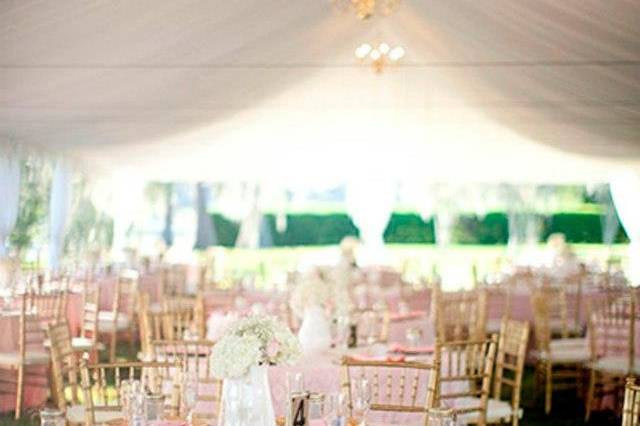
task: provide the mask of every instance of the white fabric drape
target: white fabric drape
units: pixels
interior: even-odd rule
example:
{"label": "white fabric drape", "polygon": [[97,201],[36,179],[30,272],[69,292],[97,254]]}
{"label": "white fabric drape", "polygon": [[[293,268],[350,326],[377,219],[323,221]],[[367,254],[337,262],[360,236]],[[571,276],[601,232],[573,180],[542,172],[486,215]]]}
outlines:
{"label": "white fabric drape", "polygon": [[247,184],[244,189],[243,198],[249,207],[241,221],[240,228],[235,244],[235,247],[255,249],[259,247],[260,239],[260,227],[262,215],[260,211],[260,186],[253,184]]}
{"label": "white fabric drape", "polygon": [[111,198],[111,204],[108,210],[112,215],[114,223],[113,238],[111,251],[112,259],[116,261],[122,261],[124,258],[124,249],[128,247],[135,246],[137,242],[132,239],[130,233],[132,227],[142,207],[144,198],[144,182],[136,176],[129,175],[125,172],[114,177],[111,181],[110,186],[113,191]]}
{"label": "white fabric drape", "polygon": [[[125,2],[48,2],[26,1],[2,2],[0,20],[3,70],[0,85],[0,134],[19,134],[26,144],[38,145],[46,134],[48,148],[54,152],[71,152],[92,170],[133,166],[151,180],[268,180],[359,178],[364,162],[355,160],[363,151],[375,169],[404,176],[405,180],[570,182],[607,179],[613,166],[640,164],[639,54],[638,49],[640,10],[636,1],[565,1],[497,0],[488,1],[404,0],[394,15],[359,25],[352,13],[336,13],[327,0],[270,1],[248,0],[233,2],[218,0],[168,1],[140,0]],[[384,41],[405,47],[407,54],[401,63],[381,76],[356,62],[352,50],[363,41]],[[393,125],[379,118],[393,113],[398,116]]]}
{"label": "white fabric drape", "polygon": [[630,244],[628,249],[629,265],[627,270],[628,276],[634,286],[640,285],[640,180],[640,174],[632,171],[626,171],[620,173],[612,178],[610,185],[612,198],[621,223],[625,230],[630,240]]}
{"label": "white fabric drape", "polygon": [[20,160],[16,147],[9,145],[2,145],[0,142],[0,198],[1,202],[0,215],[0,258],[5,257],[7,253],[7,240],[13,229],[17,218],[19,206],[20,180]]}
{"label": "white fabric drape", "polygon": [[60,260],[64,247],[64,240],[66,230],[69,220],[72,192],[72,172],[69,163],[64,160],[58,160],[53,173],[49,209],[49,268],[55,270],[59,268],[60,264]]}
{"label": "white fabric drape", "polygon": [[392,182],[376,180],[368,180],[349,183],[347,187],[346,198],[346,209],[353,222],[360,232],[360,238],[366,251],[372,256],[378,256],[382,254],[384,247],[383,235],[396,203],[397,193],[397,188]]}
{"label": "white fabric drape", "polygon": [[196,201],[197,225],[195,249],[205,249],[208,247],[217,243],[216,231],[212,221],[212,219],[207,210],[210,190],[206,184],[201,182],[196,185]]}

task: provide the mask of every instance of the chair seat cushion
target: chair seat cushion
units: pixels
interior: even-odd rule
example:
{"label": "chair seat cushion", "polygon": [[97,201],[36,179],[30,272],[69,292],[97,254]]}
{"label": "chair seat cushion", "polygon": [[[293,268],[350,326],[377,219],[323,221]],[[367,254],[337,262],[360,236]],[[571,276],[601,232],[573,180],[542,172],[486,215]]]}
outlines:
{"label": "chair seat cushion", "polygon": [[92,339],[85,337],[73,337],[71,344],[74,351],[87,351],[95,349],[101,351],[105,349],[104,343],[93,341]]}
{"label": "chair seat cushion", "polygon": [[590,352],[587,347],[573,347],[570,346],[566,347],[561,347],[551,348],[550,352],[533,351],[532,355],[537,359],[546,361],[550,361],[558,363],[581,363],[589,361],[591,358]]}
{"label": "chair seat cushion", "polygon": [[[49,352],[41,351],[26,351],[25,356],[25,365],[39,365],[48,364],[50,360]],[[17,366],[20,361],[20,356],[18,352],[2,352],[0,355],[0,365],[11,366]]]}
{"label": "chair seat cushion", "polygon": [[[509,422],[513,414],[512,408],[509,402],[495,399],[488,399],[487,410],[487,423],[492,423]],[[456,398],[454,406],[456,409],[470,407],[480,407],[480,399],[475,397],[466,397],[457,399]],[[457,418],[462,424],[478,422],[478,412],[471,412],[458,415]],[[522,409],[519,409],[517,414],[518,418],[522,418]]]}
{"label": "chair seat cushion", "polygon": [[550,341],[550,347],[551,351],[560,349],[561,350],[567,348],[582,348],[587,349],[589,344],[588,339],[584,338],[562,338],[560,339],[554,339]]}
{"label": "chair seat cushion", "polygon": [[486,325],[485,329],[488,335],[489,334],[499,333],[501,329],[502,319],[488,319]]}
{"label": "chair seat cushion", "polygon": [[[98,330],[101,332],[109,332],[114,331],[114,317],[113,312],[109,311],[100,311],[98,314]],[[130,328],[131,321],[128,315],[124,313],[118,313],[117,319],[117,323],[115,326],[115,331],[120,331],[125,330]]]}
{"label": "chair seat cushion", "polygon": [[[85,422],[86,411],[84,405],[74,405],[67,408],[66,415],[67,420],[71,423],[77,423],[84,424]],[[124,418],[124,415],[120,412],[116,411],[97,410],[95,413],[95,417],[96,423],[101,424]]]}
{"label": "chair seat cushion", "polygon": [[633,374],[640,375],[640,359],[636,358],[634,361],[634,366],[631,372],[629,369],[629,358],[625,356],[607,356],[599,359],[591,364],[592,369],[610,374],[614,374],[625,375],[633,373]]}

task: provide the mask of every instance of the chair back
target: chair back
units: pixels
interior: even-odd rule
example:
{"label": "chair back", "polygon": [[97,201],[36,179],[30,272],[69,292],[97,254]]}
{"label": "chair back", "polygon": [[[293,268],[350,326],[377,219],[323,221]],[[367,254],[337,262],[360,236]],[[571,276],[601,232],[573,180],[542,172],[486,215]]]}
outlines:
{"label": "chair back", "polygon": [[439,385],[437,395],[437,405],[452,405],[446,401],[467,397],[476,398],[473,404],[453,409],[458,414],[478,413],[477,424],[481,426],[486,425],[487,408],[496,353],[496,349],[498,337],[493,335],[488,339],[455,341],[451,342],[436,342],[435,355],[435,363],[439,365]]}
{"label": "chair back", "polygon": [[124,270],[118,275],[112,307],[114,321],[117,325],[118,314],[123,313],[127,314],[133,320],[137,306],[137,302],[139,279],[139,273],[134,270]]}
{"label": "chair back", "polygon": [[165,413],[176,417],[179,404],[179,384],[174,378],[179,377],[180,365],[166,362],[125,362],[97,364],[88,364],[84,358],[80,363],[82,393],[85,410],[85,425],[92,426],[99,423],[95,420],[100,417],[100,413],[122,413],[123,405],[122,385],[124,380],[138,380],[153,393],[165,395]]}
{"label": "chair back", "polygon": [[480,290],[449,292],[444,292],[437,286],[435,285],[432,309],[436,312],[435,321],[437,336],[441,342],[481,339],[485,337],[486,318],[486,293]]}
{"label": "chair back", "polygon": [[210,359],[215,342],[204,340],[191,341],[179,340],[163,340],[151,342],[155,361],[162,362],[179,363],[181,367],[181,373],[183,377],[189,377],[197,381],[197,402],[193,412],[193,417],[199,419],[215,419],[219,417],[222,400],[222,381],[213,375]]}
{"label": "chair back", "polygon": [[518,416],[520,405],[520,401],[522,386],[522,381],[530,328],[529,323],[506,319],[502,321],[498,344],[493,393],[494,398],[500,400],[506,387],[509,390],[513,416]]}
{"label": "chair back", "polygon": [[67,291],[62,289],[47,293],[41,293],[37,294],[33,293],[29,293],[26,300],[27,306],[27,311],[36,314],[41,325],[46,330],[49,324],[64,321],[66,317]]}
{"label": "chair back", "polygon": [[162,280],[160,297],[180,295],[186,294],[188,273],[188,265],[174,264],[172,265],[166,265],[162,270]]}
{"label": "chair back", "polygon": [[350,411],[353,407],[354,387],[358,379],[366,379],[369,385],[371,394],[370,410],[374,412],[401,413],[410,413],[426,415],[429,409],[435,406],[437,390],[437,373],[438,367],[436,363],[409,362],[379,361],[366,361],[345,357],[342,361],[342,388],[348,396]]}
{"label": "chair back", "polygon": [[70,389],[70,399],[72,403],[77,404],[79,400],[80,383],[79,382],[79,364],[78,353],[73,351],[69,330],[66,323],[49,324],[48,331],[48,335],[50,342],[50,348],[52,363],[53,391],[54,402],[61,411],[66,411],[67,405],[67,401],[65,393],[65,389]]}
{"label": "chair back", "polygon": [[622,357],[628,360],[628,371],[633,371],[635,360],[635,333],[636,303],[635,298],[631,293],[629,297],[618,299],[609,305],[602,305],[591,313],[589,320],[589,342],[592,356],[594,360],[603,357]]}
{"label": "chair back", "polygon": [[98,319],[100,296],[100,287],[97,285],[92,285],[87,282],[84,287],[83,294],[83,302],[81,324],[80,336],[89,339],[95,343],[98,336]]}
{"label": "chair back", "polygon": [[622,426],[636,426],[640,425],[640,386],[635,384],[635,378],[629,377],[627,380],[625,388],[622,422]]}
{"label": "chair back", "polygon": [[19,355],[20,363],[24,365],[27,352],[44,352],[45,330],[42,326],[38,315],[27,310],[28,302],[28,295],[24,294],[21,297],[19,327]]}

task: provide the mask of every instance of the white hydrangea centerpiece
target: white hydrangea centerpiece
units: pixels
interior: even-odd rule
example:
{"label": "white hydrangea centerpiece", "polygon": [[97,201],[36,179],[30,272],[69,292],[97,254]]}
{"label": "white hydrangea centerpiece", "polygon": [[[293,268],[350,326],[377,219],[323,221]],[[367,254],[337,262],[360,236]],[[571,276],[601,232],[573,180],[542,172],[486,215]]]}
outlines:
{"label": "white hydrangea centerpiece", "polygon": [[239,378],[247,374],[253,365],[267,365],[290,364],[296,361],[300,357],[301,352],[298,340],[285,325],[272,316],[255,315],[242,318],[232,324],[214,347],[211,362],[213,375],[222,379],[234,379]]}

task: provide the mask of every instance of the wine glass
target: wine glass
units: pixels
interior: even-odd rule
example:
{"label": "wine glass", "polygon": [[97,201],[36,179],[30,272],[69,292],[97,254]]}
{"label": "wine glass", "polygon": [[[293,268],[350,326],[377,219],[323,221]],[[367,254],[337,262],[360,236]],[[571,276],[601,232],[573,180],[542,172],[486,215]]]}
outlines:
{"label": "wine glass", "polygon": [[417,347],[422,337],[422,331],[420,328],[416,327],[408,327],[406,330],[405,335],[408,345],[412,348],[413,348]]}
{"label": "wine glass", "polygon": [[326,426],[329,426],[337,424],[346,424],[347,404],[347,394],[343,392],[332,393],[326,394],[323,402],[322,413],[322,418]]}
{"label": "wine glass", "polygon": [[187,421],[189,425],[192,425],[193,417],[193,411],[197,402],[198,394],[198,382],[196,377],[192,374],[185,374],[182,385],[182,400],[184,409],[187,414]]}
{"label": "wine glass", "polygon": [[365,378],[359,378],[354,381],[353,385],[352,408],[352,414],[357,424],[362,426],[366,425],[366,419],[370,406],[371,394],[369,381]]}

